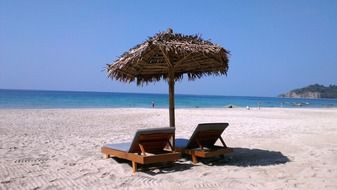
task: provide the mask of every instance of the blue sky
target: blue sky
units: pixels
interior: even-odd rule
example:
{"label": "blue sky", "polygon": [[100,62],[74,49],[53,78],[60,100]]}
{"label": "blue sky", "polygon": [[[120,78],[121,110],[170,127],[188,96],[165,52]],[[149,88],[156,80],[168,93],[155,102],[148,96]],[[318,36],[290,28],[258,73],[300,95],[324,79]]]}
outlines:
{"label": "blue sky", "polygon": [[82,91],[134,92],[149,93],[167,93],[168,85],[164,81],[139,87],[134,83],[129,84],[110,80],[104,71],[105,64],[110,63],[125,51],[158,32],[164,31],[170,26],[175,32],[187,34],[200,34],[204,38],[218,44],[231,51],[228,77],[207,77],[194,81],[183,80],[176,83],[176,93],[185,94],[198,94],[256,96],[274,96],[292,89],[315,83],[327,85],[337,83],[337,0],[307,0],[271,1],[267,0],[209,1],[117,1],[103,0],[99,1],[83,0],[33,1],[0,0],[0,88],[13,89],[77,90]]}

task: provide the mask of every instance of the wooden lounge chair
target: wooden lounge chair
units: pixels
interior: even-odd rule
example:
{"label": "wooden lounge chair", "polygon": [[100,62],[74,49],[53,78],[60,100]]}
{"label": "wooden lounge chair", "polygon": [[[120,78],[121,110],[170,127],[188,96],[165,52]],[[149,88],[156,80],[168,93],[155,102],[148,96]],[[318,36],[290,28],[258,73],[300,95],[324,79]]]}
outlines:
{"label": "wooden lounge chair", "polygon": [[[228,125],[228,123],[205,123],[203,124],[199,124],[193,133],[190,139],[176,139],[175,143],[176,151],[181,152],[192,156],[192,161],[194,164],[198,162],[196,157],[206,158],[218,156],[222,156],[229,153],[233,151],[231,148],[227,147],[224,141],[221,136],[221,135]],[[219,138],[222,146],[214,145]]]}
{"label": "wooden lounge chair", "polygon": [[105,158],[109,158],[110,156],[128,160],[132,161],[133,174],[137,169],[137,164],[146,164],[162,162],[170,162],[175,161],[180,158],[180,153],[175,151],[170,142],[170,138],[175,134],[175,128],[169,127],[165,128],[160,128],[142,129],[137,131],[131,143],[106,144],[101,148],[101,152],[102,152]]}

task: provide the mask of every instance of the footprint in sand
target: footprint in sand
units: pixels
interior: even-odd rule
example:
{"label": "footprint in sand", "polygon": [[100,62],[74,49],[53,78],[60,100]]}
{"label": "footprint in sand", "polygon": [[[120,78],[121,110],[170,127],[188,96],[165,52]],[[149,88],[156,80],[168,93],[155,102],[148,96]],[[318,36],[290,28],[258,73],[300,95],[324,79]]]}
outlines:
{"label": "footprint in sand", "polygon": [[154,178],[146,176],[133,176],[125,178],[124,178],[123,182],[119,185],[122,187],[128,184],[132,184],[134,186],[139,187],[144,186],[148,187],[157,186],[161,184],[162,183],[161,180],[158,180]]}
{"label": "footprint in sand", "polygon": [[222,182],[224,183],[222,183],[225,188],[233,188],[243,185],[241,184],[245,184],[245,182],[243,181],[237,180],[239,179],[231,178],[227,178]]}
{"label": "footprint in sand", "polygon": [[195,189],[219,189],[221,186],[221,184],[213,182],[204,182],[196,184],[194,186]]}
{"label": "footprint in sand", "polygon": [[0,181],[1,184],[6,184],[11,183],[11,178],[10,177],[6,177],[6,178]]}
{"label": "footprint in sand", "polygon": [[48,159],[46,158],[26,158],[22,159],[14,160],[14,163],[20,164],[29,163],[27,164],[34,163],[43,163],[48,161]]}

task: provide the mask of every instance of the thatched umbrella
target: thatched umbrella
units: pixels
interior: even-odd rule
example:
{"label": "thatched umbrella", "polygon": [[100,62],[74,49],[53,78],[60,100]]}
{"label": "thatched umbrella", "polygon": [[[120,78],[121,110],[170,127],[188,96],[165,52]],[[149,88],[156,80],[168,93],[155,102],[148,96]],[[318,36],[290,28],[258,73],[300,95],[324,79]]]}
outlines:
{"label": "thatched umbrella", "polygon": [[175,33],[174,34],[172,29],[169,29],[165,32],[161,32],[152,37],[121,55],[118,59],[111,64],[107,64],[107,71],[110,78],[126,82],[136,81],[138,85],[146,84],[150,82],[158,81],[162,79],[167,80],[169,85],[169,109],[170,127],[175,127],[174,101],[174,82],[183,78],[183,74],[187,74],[188,79],[191,80],[207,75],[227,75],[228,67],[228,51],[218,45],[202,39],[196,35],[186,35]]}

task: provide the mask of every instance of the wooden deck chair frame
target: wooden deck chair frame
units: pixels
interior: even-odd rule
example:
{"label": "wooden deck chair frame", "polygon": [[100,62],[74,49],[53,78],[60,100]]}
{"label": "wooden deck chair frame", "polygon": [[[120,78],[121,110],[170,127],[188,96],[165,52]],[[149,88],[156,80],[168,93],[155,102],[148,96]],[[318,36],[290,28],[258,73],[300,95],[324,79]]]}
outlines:
{"label": "wooden deck chair frame", "polygon": [[106,158],[115,157],[128,160],[132,162],[133,173],[137,172],[137,164],[145,164],[165,162],[171,162],[175,161],[179,159],[181,153],[175,151],[175,149],[170,142],[170,138],[171,139],[175,132],[175,128],[170,127],[162,128],[141,129],[137,131],[131,143],[105,144],[101,149],[102,154]]}
{"label": "wooden deck chair frame", "polygon": [[[228,123],[204,123],[198,125],[194,131],[190,139],[176,139],[176,151],[184,154],[191,155],[193,164],[195,164],[198,162],[197,157],[205,158],[220,156],[223,156],[229,153],[233,152],[233,149],[228,147],[227,146],[221,135],[226,128],[228,127]],[[218,146],[214,143],[219,139],[222,145],[223,146]]]}

